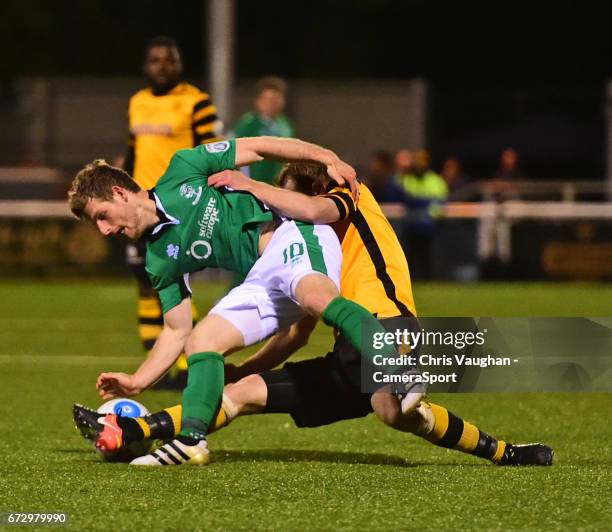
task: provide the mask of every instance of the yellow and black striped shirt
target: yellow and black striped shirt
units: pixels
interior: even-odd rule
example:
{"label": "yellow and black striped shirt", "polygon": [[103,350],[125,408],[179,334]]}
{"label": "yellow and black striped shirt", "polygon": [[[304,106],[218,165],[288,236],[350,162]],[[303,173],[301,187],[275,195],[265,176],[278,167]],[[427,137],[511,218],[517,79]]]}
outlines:
{"label": "yellow and black striped shirt", "polygon": [[360,199],[356,209],[349,190],[337,187],[322,196],[334,200],[342,218],[332,225],[339,237],[342,244],[343,262],[341,272],[341,295],[363,306],[380,319],[402,315],[416,315],[407,260],[396,234],[369,189],[362,183]]}
{"label": "yellow and black striped shirt", "polygon": [[166,169],[171,158],[177,150],[193,147],[205,142],[210,142],[220,139],[222,125],[217,115],[217,111],[208,94],[185,82],[182,82],[163,95],[155,95],[150,88],[141,90],[131,97],[128,110],[130,137],[129,146],[130,150],[125,167],[142,189],[152,189]]}

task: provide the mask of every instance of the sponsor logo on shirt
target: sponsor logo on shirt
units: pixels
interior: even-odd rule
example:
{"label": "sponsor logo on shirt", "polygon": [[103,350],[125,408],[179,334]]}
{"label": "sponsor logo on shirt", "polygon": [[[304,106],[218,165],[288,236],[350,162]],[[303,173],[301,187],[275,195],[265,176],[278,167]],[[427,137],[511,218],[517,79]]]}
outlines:
{"label": "sponsor logo on shirt", "polygon": [[191,205],[195,205],[199,202],[202,192],[202,186],[199,186],[197,190],[192,186],[187,184],[183,184],[180,188],[179,192],[181,196],[185,197],[186,199],[190,199],[195,196],[195,198]]}
{"label": "sponsor logo on shirt", "polygon": [[209,200],[204,211],[202,218],[198,223],[200,228],[199,232],[199,236],[209,239],[212,238],[214,228],[215,224],[219,221],[219,209],[216,208],[216,198],[212,197]]}
{"label": "sponsor logo on shirt", "polygon": [[166,250],[169,257],[174,259],[178,259],[178,256],[180,249],[179,245],[169,244]]}
{"label": "sponsor logo on shirt", "polygon": [[206,150],[210,153],[221,153],[226,151],[229,149],[230,145],[229,141],[221,141],[223,142],[218,142],[206,144],[204,144]]}
{"label": "sponsor logo on shirt", "polygon": [[172,130],[172,126],[167,124],[149,124],[145,123],[143,124],[137,124],[133,125],[130,129],[131,133],[135,136],[144,135],[171,136],[173,131]]}
{"label": "sponsor logo on shirt", "polygon": [[208,241],[202,240],[198,240],[193,242],[190,248],[186,253],[196,259],[203,260],[208,258],[212,253],[212,247]]}

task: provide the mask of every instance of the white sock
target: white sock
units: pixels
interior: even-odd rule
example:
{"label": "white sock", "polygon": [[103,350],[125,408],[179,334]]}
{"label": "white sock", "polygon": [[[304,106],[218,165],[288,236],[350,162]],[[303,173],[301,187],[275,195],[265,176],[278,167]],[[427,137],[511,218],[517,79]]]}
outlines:
{"label": "white sock", "polygon": [[414,434],[421,436],[425,436],[433,431],[435,423],[435,417],[431,408],[427,403],[421,402],[419,406],[416,408],[415,412],[419,417],[419,426],[415,429]]}
{"label": "white sock", "polygon": [[237,416],[238,410],[233,401],[225,394],[223,394],[221,407],[222,407],[226,415],[229,423]]}

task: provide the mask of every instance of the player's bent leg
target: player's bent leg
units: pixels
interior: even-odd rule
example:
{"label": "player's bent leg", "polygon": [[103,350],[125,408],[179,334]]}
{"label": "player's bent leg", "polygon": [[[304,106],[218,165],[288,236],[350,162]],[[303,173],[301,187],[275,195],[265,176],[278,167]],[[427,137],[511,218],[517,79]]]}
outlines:
{"label": "player's bent leg", "polygon": [[[370,364],[376,355],[381,355],[395,358],[400,356],[395,346],[386,344],[377,348],[378,343],[373,341],[376,334],[384,336],[387,331],[379,321],[363,307],[338,295],[332,281],[319,274],[314,273],[305,276],[298,282],[295,291],[295,296],[300,304],[309,313],[316,316],[321,316],[326,324],[334,327],[341,331],[354,348],[360,353],[365,363]],[[425,394],[425,386],[419,382],[413,382],[408,389],[402,390],[401,408],[406,415],[416,408]],[[416,368],[410,371],[418,372]]]}
{"label": "player's bent leg", "polygon": [[[322,318],[325,323],[340,330],[354,347],[369,360],[373,359],[374,355],[382,351],[374,347],[375,342],[365,339],[365,330],[369,335],[379,333],[384,335],[387,331],[375,317],[366,309],[358,304],[340,296],[336,287],[330,279],[318,273],[314,272],[301,278],[295,287],[295,296],[299,304],[310,314]],[[400,356],[396,349],[392,346],[385,346],[388,356]]]}
{"label": "player's bent leg", "polygon": [[265,410],[268,396],[268,390],[265,380],[258,374],[254,374],[246,376],[237,382],[225,386],[222,408],[230,421],[237,416],[244,415],[249,415],[261,413]]}
{"label": "player's bent leg", "polygon": [[189,371],[187,386],[183,392],[182,405],[181,431],[178,436],[155,451],[132,461],[131,465],[148,466],[179,465],[185,464],[206,465],[209,460],[209,454],[206,438],[209,426],[218,408],[223,389],[224,376],[223,371],[224,362],[221,354],[217,352],[201,352],[192,354],[188,359]]}
{"label": "player's bent leg", "polygon": [[318,318],[323,314],[325,310],[332,301],[340,295],[337,287],[331,279],[325,275],[317,272],[313,272],[304,276],[297,282],[295,290],[295,296],[300,306],[309,314]]}
{"label": "player's bent leg", "polygon": [[208,430],[221,401],[224,384],[224,364],[223,355],[244,345],[244,338],[240,330],[229,321],[218,315],[212,315],[208,316],[197,325],[186,342],[186,351],[188,355],[189,374],[187,386],[183,393],[182,407],[183,405],[181,436],[198,440],[204,440]]}
{"label": "player's bent leg", "polygon": [[516,445],[496,438],[482,431],[471,423],[463,420],[442,406],[432,403],[423,402],[419,409],[423,416],[429,418],[428,425],[432,426],[431,430],[426,430],[422,437],[439,446],[453,449],[487,459],[498,465],[532,465],[547,466],[552,465],[554,452],[550,447],[540,444]]}
{"label": "player's bent leg", "polygon": [[216,352],[222,354],[226,354],[245,346],[243,333],[233,322],[218,314],[210,313],[193,328],[185,344],[185,349],[188,358],[199,352],[206,351]]}
{"label": "player's bent leg", "polygon": [[486,459],[498,465],[533,465],[548,466],[553,464],[554,451],[548,446],[541,444],[526,444],[518,445],[506,442],[481,431],[478,427],[460,418],[442,406],[424,401],[408,415],[402,413],[400,402],[395,395],[382,390],[372,395],[371,401],[374,412],[383,422],[394,429],[415,434],[438,446],[452,449]]}
{"label": "player's bent leg", "polygon": [[348,419],[354,419],[365,416],[372,412],[368,395],[359,393],[345,378],[345,373],[338,359],[329,352],[326,356],[294,362],[288,362],[280,369],[262,372],[261,377],[266,383],[268,395],[264,413],[288,413],[293,419],[297,427],[317,427]]}
{"label": "player's bent leg", "polygon": [[[94,441],[99,449],[107,451],[116,451],[125,446],[148,438],[154,440],[168,440],[180,434],[181,428],[182,405],[178,404],[144,416],[135,418],[112,414],[102,415],[94,409],[78,404],[73,404],[73,419],[76,427],[84,438]],[[226,426],[236,417],[241,414],[230,398],[224,393],[221,405],[209,430],[209,434]]]}
{"label": "player's bent leg", "polygon": [[[119,418],[129,422],[144,421],[149,425],[150,437],[167,439],[174,438],[150,454],[137,458],[131,462],[131,465],[149,466],[178,465],[184,464],[193,465],[206,465],[209,461],[209,452],[206,439],[194,441],[185,440],[181,435],[182,423],[181,415],[182,411],[182,405],[177,405],[161,412],[152,414],[144,418],[135,419]],[[232,400],[223,393],[223,400],[209,429],[208,434],[226,426],[239,414]],[[168,422],[166,417],[173,410],[172,423]],[[125,445],[132,441],[126,438]],[[141,435],[136,439],[142,439]]]}
{"label": "player's bent leg", "polygon": [[133,461],[132,465],[171,465],[192,464],[203,465],[208,463],[208,450],[206,439],[210,427],[219,409],[224,387],[224,362],[223,355],[244,345],[244,338],[240,330],[222,316],[212,314],[199,322],[186,341],[185,349],[188,356],[188,379],[186,388],[183,392],[181,430],[177,437],[152,453]]}
{"label": "player's bent leg", "polygon": [[372,394],[371,401],[372,407],[374,412],[379,419],[388,426],[400,431],[417,434],[423,424],[422,416],[414,409],[405,415],[402,411],[400,398],[389,390],[380,390]]}

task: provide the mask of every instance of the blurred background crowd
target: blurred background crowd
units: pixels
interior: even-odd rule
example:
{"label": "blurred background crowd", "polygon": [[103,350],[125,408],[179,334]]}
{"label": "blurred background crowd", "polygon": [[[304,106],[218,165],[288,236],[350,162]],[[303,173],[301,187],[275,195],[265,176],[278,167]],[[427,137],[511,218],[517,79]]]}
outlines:
{"label": "blurred background crowd", "polygon": [[[99,156],[133,171],[133,149],[144,130],[134,126],[128,101],[146,87],[160,97],[147,65],[148,44],[155,35],[170,35],[176,45],[175,79],[168,92],[180,85],[195,98],[187,111],[168,109],[172,116],[185,116],[186,146],[221,138],[262,135],[295,136],[330,147],[355,166],[380,203],[403,243],[415,278],[467,281],[486,279],[612,279],[612,111],[612,73],[606,52],[612,52],[605,17],[567,1],[532,5],[512,4],[496,15],[474,5],[461,7],[451,2],[340,0],[331,3],[270,0],[263,5],[243,0],[189,0],[173,6],[157,0],[66,2],[28,0],[3,2],[0,12],[8,27],[0,39],[10,53],[0,78],[0,265],[4,274],[121,273],[119,252],[73,224],[62,204],[67,184],[76,169]],[[265,161],[247,169],[253,178],[273,182],[281,165]]]}

